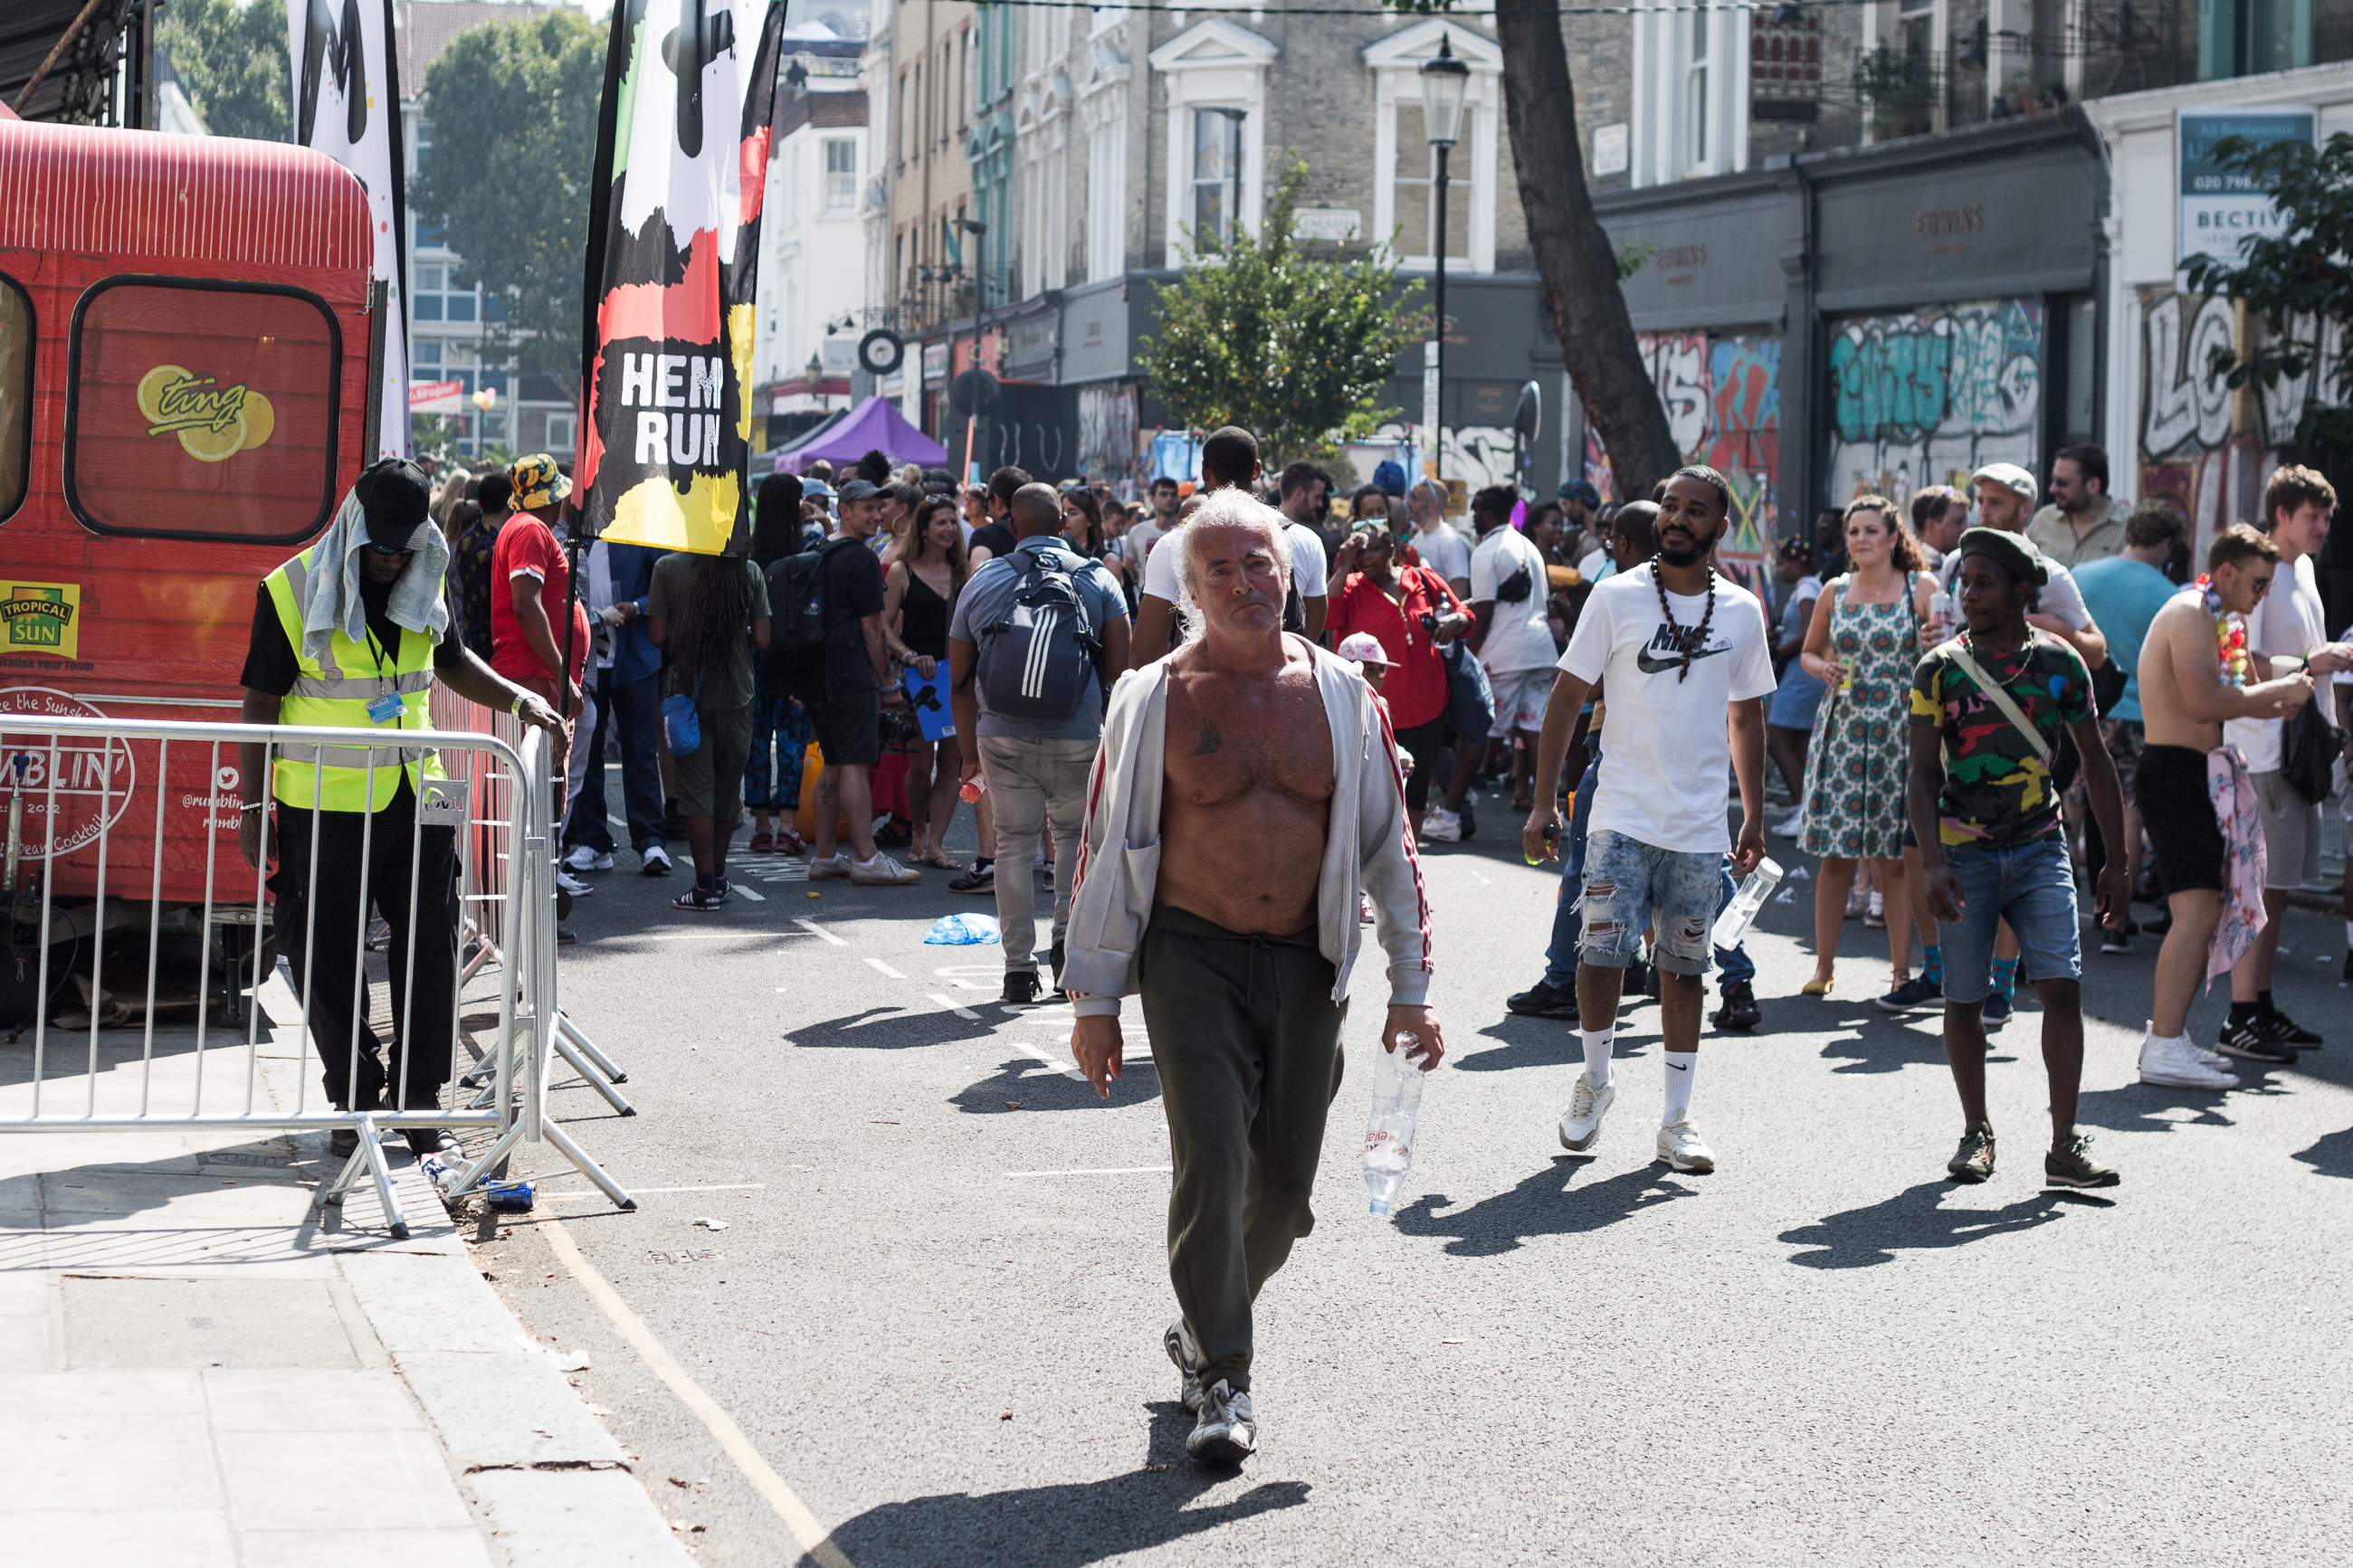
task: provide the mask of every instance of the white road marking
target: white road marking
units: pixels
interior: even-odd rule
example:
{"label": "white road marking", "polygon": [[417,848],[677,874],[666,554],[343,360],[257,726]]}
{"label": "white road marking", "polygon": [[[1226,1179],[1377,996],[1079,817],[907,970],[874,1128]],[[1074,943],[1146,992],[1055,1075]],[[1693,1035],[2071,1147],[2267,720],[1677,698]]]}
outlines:
{"label": "white road marking", "polygon": [[1474,881],[1482,886],[1488,886],[1492,885],[1489,879],[1473,869],[1466,868],[1468,874]]}
{"label": "white road marking", "polygon": [[663,932],[644,933],[651,940],[662,941],[678,940],[754,940],[777,935],[796,935],[801,933],[792,932],[778,933],[748,929],[735,931],[719,931]]}
{"label": "white road marking", "polygon": [[909,977],[878,958],[868,956],[862,960],[870,966],[889,978],[903,980]]}
{"label": "white road marking", "polygon": [[722,1406],[696,1384],[648,1327],[577,1248],[560,1220],[551,1217],[539,1227],[554,1251],[643,1361],[695,1415],[791,1532],[804,1552],[826,1568],[853,1568],[850,1560],[832,1542],[828,1532]]}
{"label": "white road marking", "polygon": [[1103,1175],[1141,1173],[1173,1173],[1173,1168],[1167,1164],[1147,1167],[1134,1167],[1084,1170],[1056,1170],[1006,1173],[1008,1178]]}
{"label": "white road marking", "polygon": [[1086,1081],[1084,1075],[1073,1062],[1050,1055],[1043,1048],[1017,1040],[1000,1039],[997,1043],[1008,1046],[1029,1056],[1069,1078],[1082,1082]]}
{"label": "white road marking", "polygon": [[733,883],[731,890],[754,902],[766,902],[765,896],[741,883]]}
{"label": "white road marking", "polygon": [[[633,1196],[649,1194],[681,1194],[765,1189],[765,1184],[726,1184],[715,1185],[649,1188],[629,1188]],[[539,1192],[536,1195],[541,1198],[565,1199],[600,1197],[605,1194],[591,1189],[575,1191]]]}
{"label": "white road marking", "polygon": [[956,1004],[945,996],[938,994],[928,994],[928,998],[961,1018],[972,1021],[982,1021],[979,1015]]}
{"label": "white road marking", "polygon": [[797,918],[792,923],[804,929],[807,932],[832,945],[845,947],[850,944],[820,927],[814,921],[805,918]]}

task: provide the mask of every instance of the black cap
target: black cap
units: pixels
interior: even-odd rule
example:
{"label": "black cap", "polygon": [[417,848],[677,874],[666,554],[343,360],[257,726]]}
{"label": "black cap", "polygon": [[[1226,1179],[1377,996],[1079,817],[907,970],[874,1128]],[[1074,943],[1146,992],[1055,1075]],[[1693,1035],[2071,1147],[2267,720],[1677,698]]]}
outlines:
{"label": "black cap", "polygon": [[428,518],[429,487],[427,476],[417,464],[402,458],[384,458],[362,470],[353,490],[363,508],[369,542],[383,550],[410,551],[416,531]]}
{"label": "black cap", "polygon": [[843,503],[854,502],[883,494],[882,488],[862,479],[852,479],[840,486],[838,494],[839,500]]}
{"label": "black cap", "polygon": [[2047,584],[2049,574],[2045,559],[2034,542],[2024,536],[1989,527],[1973,527],[1965,531],[1957,542],[1955,552],[1962,558],[1979,553],[1998,563],[2013,580],[2040,587]]}

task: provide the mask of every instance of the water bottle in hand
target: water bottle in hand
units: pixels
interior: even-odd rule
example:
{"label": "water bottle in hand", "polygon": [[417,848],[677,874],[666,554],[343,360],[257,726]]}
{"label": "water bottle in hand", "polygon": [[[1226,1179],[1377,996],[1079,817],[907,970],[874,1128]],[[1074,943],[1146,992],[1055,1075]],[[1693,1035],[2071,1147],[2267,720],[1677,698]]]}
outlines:
{"label": "water bottle in hand", "polygon": [[1413,1134],[1425,1074],[1408,1054],[1419,1047],[1419,1036],[1406,1032],[1398,1034],[1395,1051],[1380,1051],[1376,1058],[1373,1100],[1366,1132],[1363,1171],[1373,1215],[1385,1216],[1411,1164]]}
{"label": "water bottle in hand", "polygon": [[961,784],[958,794],[961,799],[967,803],[977,803],[987,789],[985,778],[982,774],[976,773]]}
{"label": "water bottle in hand", "polygon": [[1769,858],[1763,858],[1740,885],[1717,918],[1711,933],[1711,942],[1718,951],[1737,946],[1756,914],[1783,876],[1782,868]]}

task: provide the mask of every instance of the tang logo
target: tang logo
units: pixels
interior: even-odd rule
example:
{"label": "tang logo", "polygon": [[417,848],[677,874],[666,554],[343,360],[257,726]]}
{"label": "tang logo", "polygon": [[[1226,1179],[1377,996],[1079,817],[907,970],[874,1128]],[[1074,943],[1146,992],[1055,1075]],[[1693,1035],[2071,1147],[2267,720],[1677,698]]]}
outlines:
{"label": "tang logo", "polygon": [[202,462],[218,462],[267,443],[274,430],[274,410],[267,397],[239,383],[224,386],[215,378],[169,364],[154,367],[142,377],[137,388],[137,405],[149,422],[148,436],[176,435],[185,452]]}

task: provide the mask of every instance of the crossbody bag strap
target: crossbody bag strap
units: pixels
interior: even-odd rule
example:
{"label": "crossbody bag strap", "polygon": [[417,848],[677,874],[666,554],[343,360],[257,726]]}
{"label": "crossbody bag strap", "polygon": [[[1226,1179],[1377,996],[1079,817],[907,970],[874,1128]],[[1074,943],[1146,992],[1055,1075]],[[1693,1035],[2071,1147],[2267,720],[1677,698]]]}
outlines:
{"label": "crossbody bag strap", "polygon": [[1953,661],[1977,683],[1982,692],[2029,742],[2039,761],[2048,764],[2052,752],[2051,745],[2030,721],[2005,689],[1989,677],[1966,648],[1957,640],[1948,646]]}

